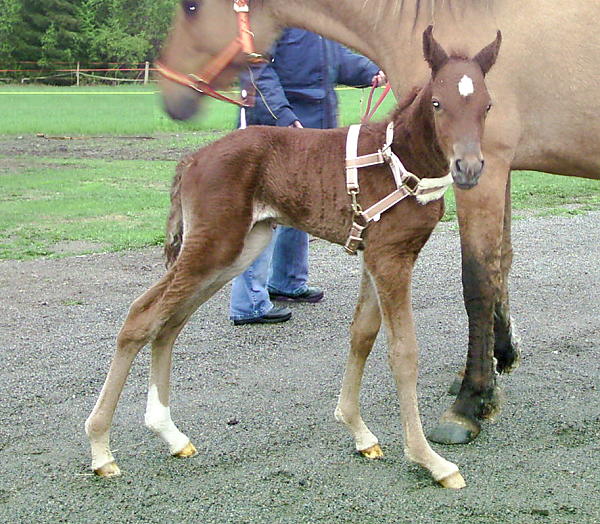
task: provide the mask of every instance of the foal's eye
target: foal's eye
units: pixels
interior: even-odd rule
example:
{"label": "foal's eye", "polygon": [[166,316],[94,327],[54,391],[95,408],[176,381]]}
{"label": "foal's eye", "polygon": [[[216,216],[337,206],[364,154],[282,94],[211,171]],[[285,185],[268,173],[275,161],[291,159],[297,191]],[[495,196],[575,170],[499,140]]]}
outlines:
{"label": "foal's eye", "polygon": [[490,111],[492,107],[492,103],[489,103],[487,107],[486,108],[486,112],[489,112]]}
{"label": "foal's eye", "polygon": [[436,111],[441,109],[441,104],[438,100],[434,100],[432,101],[432,105],[434,109],[435,111],[436,109]]}
{"label": "foal's eye", "polygon": [[189,16],[193,16],[196,15],[199,9],[199,3],[198,1],[190,0],[183,0],[181,4],[183,9],[184,13]]}

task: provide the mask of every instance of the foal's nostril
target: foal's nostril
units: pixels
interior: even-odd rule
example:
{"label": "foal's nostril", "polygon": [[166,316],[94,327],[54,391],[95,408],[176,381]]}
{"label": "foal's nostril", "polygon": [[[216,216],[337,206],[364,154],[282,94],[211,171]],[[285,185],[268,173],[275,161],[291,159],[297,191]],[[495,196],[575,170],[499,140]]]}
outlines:
{"label": "foal's nostril", "polygon": [[462,166],[462,164],[461,159],[456,159],[455,164],[455,168],[456,172],[460,173],[463,171]]}

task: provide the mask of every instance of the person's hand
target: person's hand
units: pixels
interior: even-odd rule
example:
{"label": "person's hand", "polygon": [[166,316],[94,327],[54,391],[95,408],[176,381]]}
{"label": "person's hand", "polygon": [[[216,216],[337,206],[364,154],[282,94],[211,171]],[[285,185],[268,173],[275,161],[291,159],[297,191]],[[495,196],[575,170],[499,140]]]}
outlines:
{"label": "person's hand", "polygon": [[304,128],[299,120],[295,120],[293,123],[288,126],[288,127],[297,128]]}
{"label": "person's hand", "polygon": [[384,72],[380,70],[377,75],[374,76],[371,83],[376,85],[376,87],[380,87],[385,86],[387,82],[387,78]]}

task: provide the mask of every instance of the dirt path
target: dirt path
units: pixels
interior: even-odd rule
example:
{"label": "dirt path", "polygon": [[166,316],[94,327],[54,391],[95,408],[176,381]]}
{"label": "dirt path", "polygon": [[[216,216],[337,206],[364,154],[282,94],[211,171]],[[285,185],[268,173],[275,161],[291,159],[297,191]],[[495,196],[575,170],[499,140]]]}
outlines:
{"label": "dirt path", "polygon": [[[457,493],[435,487],[429,477],[403,459],[398,409],[381,336],[368,365],[362,398],[364,416],[383,443],[386,459],[370,463],[353,454],[351,438],[332,419],[347,346],[347,334],[359,273],[358,260],[344,255],[339,247],[313,241],[311,279],[326,289],[326,302],[294,307],[294,318],[284,325],[234,327],[227,321],[228,288],[199,309],[177,343],[174,367],[173,417],[199,448],[199,455],[186,461],[170,458],[161,442],[142,426],[149,354],[145,350],[136,361],[117,413],[113,433],[113,449],[125,475],[105,482],[88,474],[89,451],[82,425],[93,405],[107,369],[115,337],[129,303],[163,272],[158,250],[0,264],[0,522],[184,522],[188,523],[237,522],[469,523],[600,522],[600,328],[599,281],[600,212],[584,216],[529,219],[514,223],[516,257],[512,280],[512,305],[523,340],[523,364],[513,376],[500,378],[508,394],[502,415],[474,443],[463,447],[434,447],[459,465],[469,486]],[[451,400],[444,391],[464,358],[466,322],[461,296],[457,231],[437,231],[419,261],[414,284],[414,301],[421,351],[420,401],[424,425],[429,428]]]}

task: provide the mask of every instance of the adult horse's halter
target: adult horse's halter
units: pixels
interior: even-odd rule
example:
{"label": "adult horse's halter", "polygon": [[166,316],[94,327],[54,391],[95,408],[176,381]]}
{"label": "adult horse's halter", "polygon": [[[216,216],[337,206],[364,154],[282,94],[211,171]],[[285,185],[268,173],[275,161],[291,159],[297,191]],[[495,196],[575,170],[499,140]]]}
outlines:
{"label": "adult horse's halter", "polygon": [[205,65],[203,69],[197,74],[184,74],[174,70],[159,62],[155,64],[157,70],[164,78],[219,100],[242,106],[248,106],[245,100],[235,100],[217,92],[210,84],[217,78],[241,51],[245,54],[247,62],[252,63],[264,62],[265,58],[255,51],[254,40],[254,35],[250,29],[248,0],[233,0],[233,11],[237,14],[238,36],[228,44],[224,49]]}

